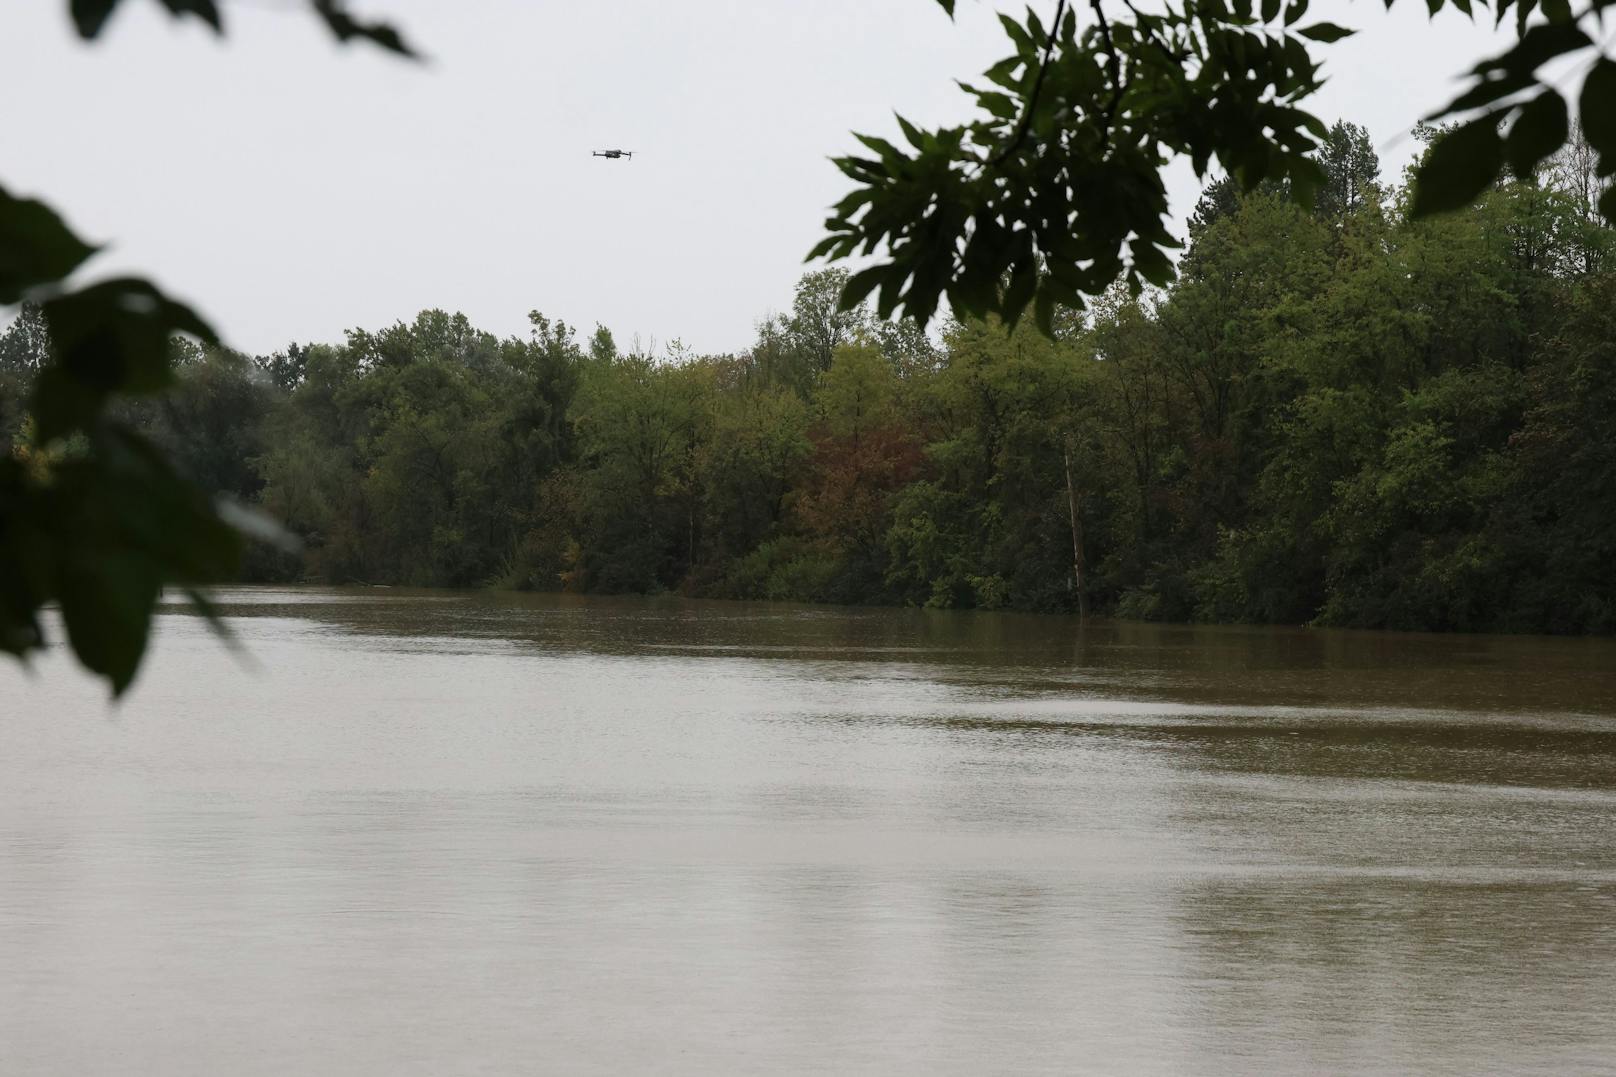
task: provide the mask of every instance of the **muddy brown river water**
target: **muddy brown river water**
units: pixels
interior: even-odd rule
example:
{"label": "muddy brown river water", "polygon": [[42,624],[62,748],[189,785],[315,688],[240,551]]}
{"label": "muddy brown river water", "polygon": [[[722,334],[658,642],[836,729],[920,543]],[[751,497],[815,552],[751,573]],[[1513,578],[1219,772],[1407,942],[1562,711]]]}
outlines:
{"label": "muddy brown river water", "polygon": [[1616,642],[1138,625],[1024,616],[646,600],[298,588],[232,590],[220,596],[245,655],[232,654],[178,607],[160,618],[154,660],[121,706],[54,651],[32,671],[0,664],[0,1074],[929,1073],[1616,1073]]}

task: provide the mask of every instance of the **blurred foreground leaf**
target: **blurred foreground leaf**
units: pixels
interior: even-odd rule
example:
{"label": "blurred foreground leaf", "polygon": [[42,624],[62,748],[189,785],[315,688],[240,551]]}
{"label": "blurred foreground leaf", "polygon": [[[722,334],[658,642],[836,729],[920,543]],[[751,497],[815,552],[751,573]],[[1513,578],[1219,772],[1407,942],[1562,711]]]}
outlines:
{"label": "blurred foreground leaf", "polygon": [[[145,279],[119,278],[73,289],[65,282],[94,252],[42,201],[17,198],[0,188],[0,306],[29,302],[47,327],[49,359],[34,379],[27,434],[0,459],[0,650],[22,657],[46,644],[40,612],[49,602],[58,604],[71,648],[86,667],[107,679],[115,695],[128,690],[147,648],[153,609],[165,586],[180,586],[215,627],[221,626],[201,587],[235,578],[245,534],[275,540],[275,526],[259,514],[213,500],[180,476],[152,442],[109,418],[109,407],[118,397],[161,392],[173,382],[172,355],[177,337],[217,345],[217,335],[204,319]],[[340,0],[310,0],[310,9],[339,41],[364,40],[398,54],[413,55],[398,32],[385,24],[358,20]],[[68,10],[79,35],[97,39],[119,6],[119,0],[69,0]],[[222,32],[221,12],[216,0],[158,0],[175,17],[193,17]]]}

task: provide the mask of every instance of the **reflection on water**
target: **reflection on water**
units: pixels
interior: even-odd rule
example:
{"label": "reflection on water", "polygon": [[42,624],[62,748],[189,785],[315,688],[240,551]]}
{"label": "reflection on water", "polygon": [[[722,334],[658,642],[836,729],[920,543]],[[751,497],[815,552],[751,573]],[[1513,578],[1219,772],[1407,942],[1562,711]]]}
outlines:
{"label": "reflection on water", "polygon": [[180,611],[161,620],[156,658],[129,702],[115,710],[57,653],[32,676],[0,666],[0,1073],[896,1072],[1612,1072],[1616,1025],[1616,648],[1611,642],[1090,624],[1048,618],[664,601],[286,589],[227,594],[225,606],[253,659],[246,669]]}

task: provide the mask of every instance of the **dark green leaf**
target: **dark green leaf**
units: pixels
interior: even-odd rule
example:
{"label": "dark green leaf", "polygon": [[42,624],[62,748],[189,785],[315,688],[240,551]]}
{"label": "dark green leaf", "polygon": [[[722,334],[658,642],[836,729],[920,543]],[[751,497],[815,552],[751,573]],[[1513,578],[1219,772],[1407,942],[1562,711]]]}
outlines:
{"label": "dark green leaf", "polygon": [[211,501],[175,473],[154,445],[134,432],[103,423],[87,441],[88,450],[57,465],[45,493],[50,502],[35,517],[51,522],[51,559],[45,570],[49,594],[58,599],[73,648],[87,668],[110,679],[115,694],[121,694],[131,682],[145,648],[153,608],[165,583],[193,586],[231,578],[238,567],[242,537],[221,519]]}
{"label": "dark green leaf", "polygon": [[887,140],[874,136],[868,136],[855,133],[854,137],[864,145],[878,154],[886,171],[890,173],[894,172],[896,166],[908,160],[908,156]]}
{"label": "dark green leaf", "polygon": [[100,497],[118,507],[115,517],[124,534],[124,546],[144,553],[156,564],[163,579],[180,583],[212,583],[232,576],[239,560],[242,534],[221,516],[215,503],[175,473],[157,446],[132,431],[113,426],[101,435],[99,445],[111,485]]}
{"label": "dark green leaf", "polygon": [[1036,54],[1037,50],[1033,40],[1020,24],[1008,15],[1001,13],[999,17],[1001,24],[1015,46],[1018,53],[1024,56],[1030,56]]}
{"label": "dark green leaf", "polygon": [[910,122],[900,115],[894,115],[906,139],[915,150],[924,150],[926,146],[924,134]]}
{"label": "dark green leaf", "polygon": [[341,0],[312,0],[314,9],[337,39],[344,42],[356,39],[369,41],[385,49],[407,57],[413,57],[417,55],[404,41],[399,33],[392,27],[384,23],[362,22],[348,14]]}
{"label": "dark green leaf", "polygon": [[24,464],[13,456],[0,457],[0,650],[20,656],[44,643],[36,612],[48,598],[52,543],[44,530],[49,518],[42,512],[36,492],[31,490]]}
{"label": "dark green leaf", "polygon": [[[877,313],[879,318],[885,320],[891,317],[899,305],[902,285],[909,276],[908,262],[896,262],[891,266],[886,268],[877,297]],[[911,303],[914,298],[911,293]]]}
{"label": "dark green leaf", "polygon": [[878,287],[889,272],[890,266],[884,264],[865,269],[849,277],[841,293],[839,301],[840,309],[844,311],[851,310],[858,306]]}
{"label": "dark green leaf", "polygon": [[1164,252],[1148,242],[1135,240],[1131,246],[1134,267],[1138,274],[1151,283],[1163,287],[1170,282],[1175,274],[1172,262]]}
{"label": "dark green leaf", "polygon": [[1476,65],[1471,72],[1478,75],[1501,72],[1527,74],[1562,55],[1588,47],[1593,41],[1574,23],[1535,24],[1523,34],[1515,45],[1504,53]]}
{"label": "dark green leaf", "polygon": [[[83,38],[92,39],[99,36],[118,4],[118,0],[70,0],[69,10],[77,31]],[[222,23],[216,0],[160,0],[164,8],[177,17],[189,15],[202,19],[216,31],[222,31]]]}
{"label": "dark green leaf", "polygon": [[114,695],[121,695],[132,682],[147,644],[151,611],[161,591],[161,580],[147,558],[111,550],[98,550],[66,561],[58,570],[55,588],[68,636],[75,653],[86,667],[110,680]]}
{"label": "dark green leaf", "polygon": [[1296,32],[1303,37],[1323,43],[1332,43],[1352,35],[1357,32],[1329,22],[1321,22],[1302,28]]}
{"label": "dark green leaf", "polygon": [[1600,175],[1608,175],[1616,171],[1616,62],[1602,57],[1589,72],[1582,87],[1579,104],[1579,119],[1583,135],[1587,141],[1600,155]]}
{"label": "dark green leaf", "polygon": [[1608,223],[1616,224],[1616,185],[1607,188],[1601,196],[1598,203],[1599,212]]}
{"label": "dark green leaf", "polygon": [[37,200],[13,198],[0,187],[0,306],[18,303],[28,288],[56,281],[70,273],[96,250],[71,232],[53,210]]}
{"label": "dark green leaf", "polygon": [[1038,289],[1034,303],[1035,325],[1045,337],[1054,337],[1054,316],[1056,304],[1052,290],[1046,286]]}
{"label": "dark green leaf", "polygon": [[822,239],[809,253],[803,261],[812,261],[827,256],[843,242],[842,236],[834,234]]}
{"label": "dark green leaf", "polygon": [[990,91],[980,91],[975,94],[978,104],[995,117],[1001,120],[1014,120],[1019,114],[1019,109],[1013,99],[1006,94]]}
{"label": "dark green leaf", "polygon": [[1425,117],[1428,122],[1447,115],[1465,112],[1488,105],[1535,84],[1537,79],[1529,72],[1503,74],[1497,77],[1483,79],[1469,90],[1455,99],[1442,109]]}
{"label": "dark green leaf", "polygon": [[1469,204],[1496,180],[1504,161],[1504,147],[1498,133],[1496,117],[1488,114],[1439,137],[1417,170],[1415,179],[1412,215],[1418,217],[1455,210]]}
{"label": "dark green leaf", "polygon": [[115,279],[51,299],[41,306],[57,349],[57,363],[40,374],[31,404],[42,443],[92,425],[108,395],[118,392],[154,392],[170,383],[169,352],[171,338],[178,333],[190,334],[208,343],[217,343],[217,336],[189,307],[169,299],[147,281],[132,279]]}
{"label": "dark green leaf", "polygon": [[1569,131],[1567,108],[1564,98],[1553,89],[1548,89],[1522,107],[1510,128],[1505,144],[1506,156],[1513,171],[1520,178],[1529,178],[1535,171],[1539,162],[1561,147],[1566,141]]}
{"label": "dark green leaf", "polygon": [[217,32],[222,32],[222,25],[219,11],[214,0],[162,0],[163,5],[175,16],[190,15],[197,17],[208,23]]}
{"label": "dark green leaf", "polygon": [[1016,324],[1036,291],[1039,276],[1030,257],[1019,262],[1012,274],[1001,301],[1000,313],[1006,323],[1012,327]]}
{"label": "dark green leaf", "polygon": [[92,39],[98,36],[117,4],[118,0],[71,0],[70,13],[78,33],[86,39]]}
{"label": "dark green leaf", "polygon": [[1037,47],[1042,48],[1048,40],[1048,33],[1043,26],[1036,12],[1029,6],[1026,13],[1028,33],[1031,39]]}

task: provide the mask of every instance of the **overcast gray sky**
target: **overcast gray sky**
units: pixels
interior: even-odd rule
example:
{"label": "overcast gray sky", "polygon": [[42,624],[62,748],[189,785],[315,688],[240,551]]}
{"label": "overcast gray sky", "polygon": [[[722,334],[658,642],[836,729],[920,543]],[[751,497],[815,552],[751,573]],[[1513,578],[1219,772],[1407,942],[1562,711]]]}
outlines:
{"label": "overcast gray sky", "polygon": [[[86,47],[71,35],[63,0],[12,0],[0,7],[0,82],[6,103],[0,182],[14,193],[47,196],[85,237],[111,244],[87,276],[138,269],[205,311],[235,347],[266,352],[293,341],[337,340],[347,327],[377,328],[429,306],[464,311],[483,329],[523,334],[527,310],[538,309],[588,330],[599,321],[623,339],[679,339],[700,352],[745,348],[759,319],[785,307],[828,206],[847,186],[826,158],[851,147],[850,130],[889,132],[892,109],[929,124],[963,119],[967,101],[950,80],[971,77],[1008,51],[987,0],[963,0],[952,24],[930,0],[379,0],[361,7],[397,22],[432,60],[425,67],[330,42],[297,0],[236,0],[225,4],[230,36],[220,42],[195,22],[174,23],[153,3],[128,0],[100,42]],[[1393,176],[1414,150],[1405,130],[1452,94],[1455,76],[1498,39],[1454,14],[1428,23],[1422,3],[1314,1],[1313,14],[1365,30],[1332,50],[1318,112],[1367,124]],[[1186,213],[1199,187],[1187,171],[1174,173],[1175,207]],[[591,149],[632,148],[632,162],[593,159]]]}

